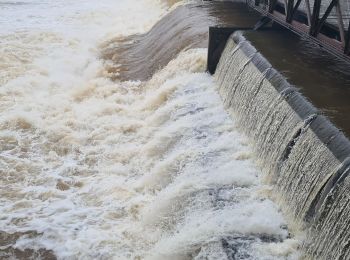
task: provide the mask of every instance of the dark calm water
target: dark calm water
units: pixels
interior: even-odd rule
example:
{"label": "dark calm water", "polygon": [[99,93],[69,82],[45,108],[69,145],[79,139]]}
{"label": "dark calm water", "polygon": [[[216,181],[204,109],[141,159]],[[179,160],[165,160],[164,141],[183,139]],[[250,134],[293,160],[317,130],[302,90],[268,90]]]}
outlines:
{"label": "dark calm water", "polygon": [[280,31],[269,31],[259,32],[253,31],[244,33],[246,36],[259,51],[268,59],[271,64],[287,78],[289,82],[299,88],[302,93],[333,122],[350,138],[350,63],[347,63],[328,53],[321,48],[309,42],[290,32],[284,30]]}

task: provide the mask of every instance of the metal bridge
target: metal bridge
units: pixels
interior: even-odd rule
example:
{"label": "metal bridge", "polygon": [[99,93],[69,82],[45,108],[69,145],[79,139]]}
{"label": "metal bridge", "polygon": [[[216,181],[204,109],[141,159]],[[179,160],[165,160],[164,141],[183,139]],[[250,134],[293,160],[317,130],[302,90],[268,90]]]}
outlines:
{"label": "metal bridge", "polygon": [[258,29],[271,21],[273,21],[295,32],[316,42],[338,56],[348,59],[350,59],[350,0],[246,0],[247,4],[262,14],[263,16],[254,29]]}

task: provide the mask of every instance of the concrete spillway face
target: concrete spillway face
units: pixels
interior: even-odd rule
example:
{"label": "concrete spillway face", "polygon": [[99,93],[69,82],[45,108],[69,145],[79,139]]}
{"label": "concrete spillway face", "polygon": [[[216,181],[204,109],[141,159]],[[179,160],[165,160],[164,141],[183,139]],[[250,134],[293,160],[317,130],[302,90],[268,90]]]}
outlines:
{"label": "concrete spillway face", "polygon": [[274,69],[270,64],[244,37],[241,32],[237,32],[230,36],[217,68],[215,76],[219,86],[219,92],[227,109],[239,120],[242,130],[253,139],[258,160],[266,174],[268,181],[273,184],[277,200],[291,218],[300,226],[307,229],[308,237],[305,241],[304,252],[309,256],[316,259],[349,259],[350,255],[349,240],[350,208],[348,191],[350,187],[349,167],[350,143],[346,137],[323,116],[319,114],[316,108],[311,104]]}

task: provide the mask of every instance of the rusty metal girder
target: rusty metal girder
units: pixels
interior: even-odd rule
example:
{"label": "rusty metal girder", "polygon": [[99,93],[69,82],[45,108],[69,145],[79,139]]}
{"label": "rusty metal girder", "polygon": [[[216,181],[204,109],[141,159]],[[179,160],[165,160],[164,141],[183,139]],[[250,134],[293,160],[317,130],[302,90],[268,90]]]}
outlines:
{"label": "rusty metal girder", "polygon": [[[329,3],[327,0],[327,7],[321,18],[321,6],[325,7],[326,0],[314,0],[312,10],[310,6],[309,0],[285,0],[283,5],[279,0],[269,0],[266,5],[263,1],[255,0],[252,5],[251,0],[247,0],[247,3],[263,15],[284,26],[302,35],[307,35],[320,44],[328,48],[333,52],[343,54],[350,56],[350,21],[346,32],[342,16],[341,4],[340,6],[339,0],[333,0]],[[334,24],[327,24],[327,19],[335,7],[336,11],[338,25],[338,29]],[[303,1],[304,1],[307,10],[300,10],[299,7]],[[300,14],[303,14],[304,19],[300,20]]]}

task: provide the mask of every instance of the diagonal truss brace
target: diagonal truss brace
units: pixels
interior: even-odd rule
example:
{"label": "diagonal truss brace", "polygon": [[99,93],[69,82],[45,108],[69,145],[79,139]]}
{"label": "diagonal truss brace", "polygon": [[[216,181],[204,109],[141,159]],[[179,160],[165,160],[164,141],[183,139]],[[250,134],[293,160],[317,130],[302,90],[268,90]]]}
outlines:
{"label": "diagonal truss brace", "polygon": [[[280,4],[278,0],[268,0],[267,5],[267,12],[269,17],[273,19],[274,12],[278,11],[278,13],[284,15],[285,22],[291,26],[293,26],[292,24],[295,19],[296,14],[299,10],[300,5],[303,1],[305,2],[307,22],[303,24],[307,26],[309,35],[315,38],[318,38],[318,35],[323,32],[322,29],[325,24],[327,19],[334,8],[336,8],[336,12],[338,27],[339,36],[335,40],[341,43],[343,50],[346,55],[350,55],[350,21],[347,30],[345,30],[344,21],[342,15],[341,5],[339,0],[331,0],[326,9],[324,14],[320,18],[322,4],[326,2],[325,0],[314,0],[313,8],[311,9],[309,0],[283,0],[284,4],[284,10],[281,11],[281,7],[277,8],[278,5]],[[254,6],[258,8],[262,1],[262,0],[254,0]]]}

